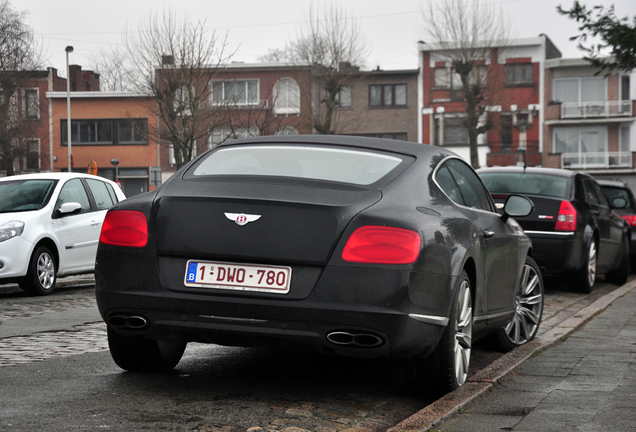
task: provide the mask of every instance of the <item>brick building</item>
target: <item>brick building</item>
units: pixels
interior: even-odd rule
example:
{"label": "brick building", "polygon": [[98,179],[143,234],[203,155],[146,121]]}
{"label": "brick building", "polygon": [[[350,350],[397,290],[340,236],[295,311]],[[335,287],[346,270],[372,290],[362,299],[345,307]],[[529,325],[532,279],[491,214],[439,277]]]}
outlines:
{"label": "brick building", "polygon": [[[157,127],[155,117],[150,115],[148,108],[151,99],[145,96],[129,93],[85,91],[72,91],[71,96],[71,123],[73,171],[87,172],[90,162],[96,162],[98,175],[121,182],[124,193],[129,196],[148,191],[160,184],[160,151],[153,134],[148,132]],[[53,167],[54,171],[66,171],[68,163],[67,116],[67,91],[47,93],[51,107],[50,120]],[[113,159],[118,161],[117,165],[112,164]]]}
{"label": "brick building", "polygon": [[[546,59],[561,57],[560,53],[547,36],[542,35],[536,38],[510,40],[505,45],[489,47],[486,57],[477,62],[474,79],[482,80],[489,99],[485,114],[480,118],[481,123],[491,122],[493,126],[487,133],[478,136],[478,152],[480,166],[506,165],[517,164],[525,156],[528,165],[542,165],[542,135],[544,70]],[[422,86],[420,136],[419,142],[449,147],[465,159],[470,161],[467,130],[464,124],[466,104],[461,91],[461,80],[440,45],[420,42],[418,47],[422,69],[420,80]]]}
{"label": "brick building", "polygon": [[[56,68],[49,68],[45,70],[29,72],[20,82],[20,87],[17,93],[16,104],[17,116],[24,123],[23,132],[24,136],[20,137],[24,149],[23,156],[13,160],[14,174],[47,171],[53,171],[51,131],[49,121],[50,108],[47,97],[47,91],[66,91],[66,79],[58,76]],[[83,91],[99,91],[99,75],[91,71],[82,71],[81,67],[77,65],[69,66],[71,88]]]}

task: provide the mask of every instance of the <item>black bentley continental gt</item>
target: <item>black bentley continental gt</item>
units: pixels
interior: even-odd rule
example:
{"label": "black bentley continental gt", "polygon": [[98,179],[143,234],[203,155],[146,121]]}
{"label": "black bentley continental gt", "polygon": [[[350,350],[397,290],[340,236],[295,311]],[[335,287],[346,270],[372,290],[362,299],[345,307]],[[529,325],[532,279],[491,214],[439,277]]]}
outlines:
{"label": "black bentley continental gt", "polygon": [[107,324],[109,347],[116,364],[128,371],[167,371],[178,365],[188,341],[235,346],[275,345],[357,357],[389,357],[404,362],[410,380],[448,392],[466,382],[473,339],[490,334],[505,351],[527,342],[536,336],[543,310],[543,284],[539,270],[531,257],[531,242],[513,218],[530,214],[533,203],[523,196],[510,195],[500,216],[486,188],[471,167],[453,153],[442,148],[408,142],[358,137],[308,135],[304,136],[270,136],[238,140],[216,147],[190,162],[155,191],[129,198],[113,207],[106,216],[97,253],[96,296],[101,315]]}

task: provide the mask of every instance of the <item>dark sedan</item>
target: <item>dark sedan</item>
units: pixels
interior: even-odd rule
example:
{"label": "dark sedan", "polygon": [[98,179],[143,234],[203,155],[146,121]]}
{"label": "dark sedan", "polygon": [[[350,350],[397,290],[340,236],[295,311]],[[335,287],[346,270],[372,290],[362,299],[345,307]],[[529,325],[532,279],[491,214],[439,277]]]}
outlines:
{"label": "dark sedan", "polygon": [[381,139],[314,135],[244,139],[221,145],[190,162],[155,191],[125,200],[107,214],[98,249],[96,277],[96,301],[107,326],[110,351],[117,365],[131,371],[166,371],[177,365],[188,341],[237,346],[259,346],[266,344],[358,357],[389,357],[403,360],[412,384],[451,391],[466,381],[473,339],[490,334],[507,351],[532,339],[538,330],[543,308],[543,284],[538,267],[531,258],[531,242],[513,218],[529,214],[533,204],[525,197],[511,196],[501,214],[476,173],[452,152],[432,146]]}
{"label": "dark sedan", "polygon": [[622,216],[631,227],[631,240],[630,244],[631,266],[632,271],[636,270],[636,228],[636,200],[631,189],[627,185],[624,181],[616,180],[611,180],[597,179],[599,184],[608,198],[610,205],[614,211]]}
{"label": "dark sedan", "polygon": [[630,228],[623,218],[611,209],[607,198],[594,178],[586,174],[562,169],[509,167],[478,169],[480,176],[492,194],[496,202],[501,203],[511,194],[523,194],[529,197],[536,206],[531,215],[516,219],[531,239],[534,247],[534,259],[546,274],[565,274],[570,276],[575,288],[583,292],[591,292],[597,274],[605,274],[606,279],[617,284],[625,283],[629,274],[629,250]]}

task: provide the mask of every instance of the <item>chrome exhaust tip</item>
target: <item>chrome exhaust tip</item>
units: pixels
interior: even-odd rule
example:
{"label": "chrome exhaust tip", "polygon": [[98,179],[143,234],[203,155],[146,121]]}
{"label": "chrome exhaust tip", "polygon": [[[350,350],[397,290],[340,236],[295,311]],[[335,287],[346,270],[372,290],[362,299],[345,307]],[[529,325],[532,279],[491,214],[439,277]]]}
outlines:
{"label": "chrome exhaust tip", "polygon": [[114,328],[120,329],[139,330],[145,328],[149,326],[149,321],[145,317],[136,315],[125,315],[119,314],[117,315],[113,315],[108,318],[108,324]]}
{"label": "chrome exhaust tip", "polygon": [[337,345],[344,346],[351,346],[365,348],[375,348],[384,344],[384,340],[380,337],[371,333],[347,331],[335,331],[330,333],[326,336],[328,341]]}

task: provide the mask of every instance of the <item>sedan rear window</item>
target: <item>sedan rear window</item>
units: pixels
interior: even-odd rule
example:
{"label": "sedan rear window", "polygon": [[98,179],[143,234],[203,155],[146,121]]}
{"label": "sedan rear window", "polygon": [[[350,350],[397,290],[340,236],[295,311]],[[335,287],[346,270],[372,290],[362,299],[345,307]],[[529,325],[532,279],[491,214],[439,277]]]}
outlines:
{"label": "sedan rear window", "polygon": [[263,176],[290,177],[348,183],[358,185],[367,185],[377,182],[398,166],[404,159],[393,155],[370,151],[325,147],[269,145],[265,146],[242,145],[242,146],[221,148],[211,153],[195,166],[191,175],[196,176],[248,175]]}
{"label": "sedan rear window", "polygon": [[537,195],[561,198],[566,198],[568,182],[567,178],[542,174],[516,173],[507,173],[503,172],[491,173],[485,173],[481,172],[480,176],[487,187],[492,194],[503,193],[508,194],[512,193],[521,194]]}
{"label": "sedan rear window", "polygon": [[57,181],[55,180],[44,180],[39,179],[35,180],[17,180],[0,182],[0,213],[28,211],[39,210],[47,204]]}

